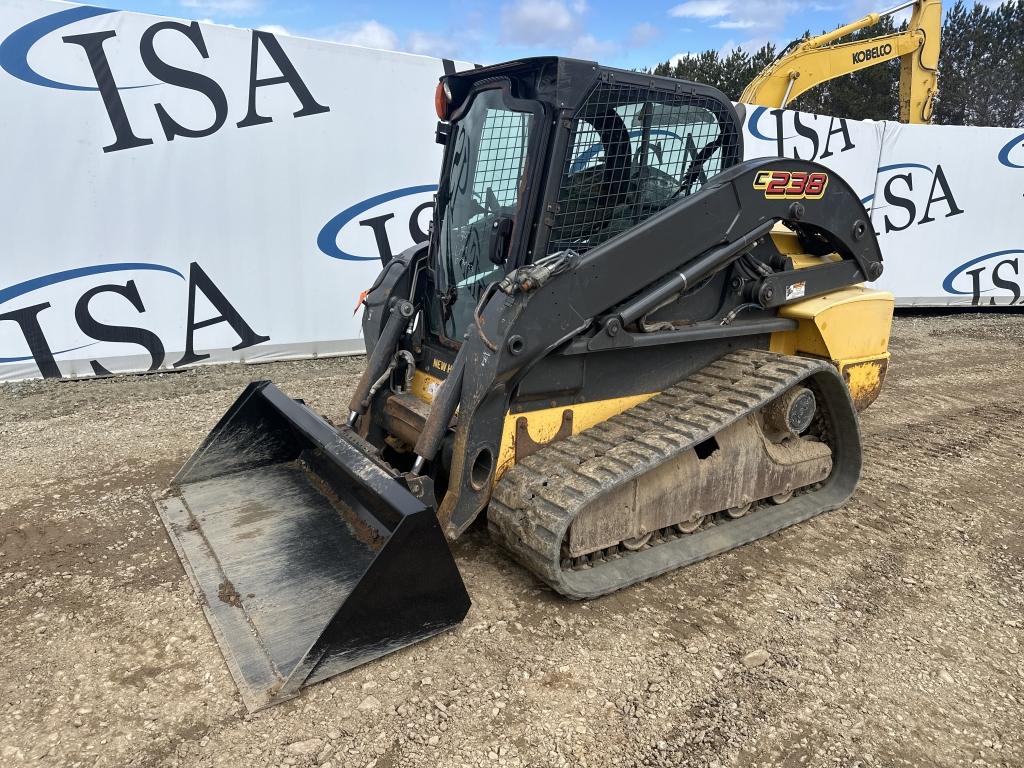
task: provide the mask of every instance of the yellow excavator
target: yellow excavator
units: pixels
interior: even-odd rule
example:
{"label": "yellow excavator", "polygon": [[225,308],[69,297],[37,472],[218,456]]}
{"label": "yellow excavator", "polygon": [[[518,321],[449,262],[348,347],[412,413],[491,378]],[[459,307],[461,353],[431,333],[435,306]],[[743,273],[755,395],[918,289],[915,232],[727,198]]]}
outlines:
{"label": "yellow excavator", "polygon": [[[829,33],[795,42],[748,84],[740,98],[741,103],[783,108],[802,93],[824,82],[896,58],[900,58],[900,121],[907,123],[930,123],[937,84],[937,71],[940,48],[942,11],[940,0],[911,0],[888,10],[868,15]],[[874,26],[882,19],[912,6],[912,13],[906,29],[864,40],[835,44],[839,40],[857,31]]]}

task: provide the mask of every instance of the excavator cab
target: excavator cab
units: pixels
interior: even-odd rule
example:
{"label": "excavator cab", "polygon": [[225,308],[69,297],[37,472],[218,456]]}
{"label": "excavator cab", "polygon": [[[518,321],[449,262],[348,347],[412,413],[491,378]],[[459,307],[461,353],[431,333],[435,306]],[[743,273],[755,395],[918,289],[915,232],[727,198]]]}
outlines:
{"label": "excavator cab", "polygon": [[873,400],[885,369],[891,296],[852,286],[879,277],[882,258],[862,204],[842,178],[810,162],[777,158],[742,162],[741,122],[728,98],[708,86],[552,57],[523,60],[446,76],[437,87],[438,141],[446,147],[429,239],[387,262],[363,301],[367,364],[342,423],[335,424],[265,381],[249,385],[156,502],[246,704],[252,710],[295,696],[301,687],[452,628],[467,614],[470,600],[448,546],[487,511],[488,528],[496,541],[541,579],[569,598],[592,598],[745,543],[841,504],[854,489],[861,463],[855,407]]}

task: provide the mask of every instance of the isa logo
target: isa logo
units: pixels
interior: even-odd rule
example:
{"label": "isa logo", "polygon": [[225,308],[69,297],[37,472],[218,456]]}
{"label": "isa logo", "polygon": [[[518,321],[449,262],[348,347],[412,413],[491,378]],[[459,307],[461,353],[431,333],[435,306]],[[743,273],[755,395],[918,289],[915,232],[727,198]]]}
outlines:
{"label": "isa logo", "polygon": [[386,265],[398,253],[429,238],[429,229],[434,207],[434,194],[438,188],[436,184],[400,188],[371,197],[350,206],[333,217],[323,226],[317,237],[317,247],[327,256],[346,261],[379,261]]}
{"label": "isa logo", "polygon": [[44,378],[62,378],[58,360],[66,354],[89,348],[94,356],[88,363],[94,375],[110,375],[100,358],[147,353],[150,372],[165,367],[167,348],[185,350],[169,367],[179,368],[207,359],[211,355],[195,351],[197,347],[210,349],[228,346],[237,351],[269,340],[269,336],[257,334],[217,284],[197,262],[191,262],[186,273],[165,264],[124,262],[90,265],[42,275],[22,282],[0,287],[0,364],[32,361]]}
{"label": "isa logo", "polygon": [[[912,162],[883,165],[878,170],[875,193],[860,200],[868,208],[875,226],[877,235],[903,231],[915,226],[927,225],[941,219],[946,219],[965,213],[964,209],[959,205],[953,188],[941,164],[930,165]],[[879,223],[882,231],[878,233]]]}
{"label": "isa logo", "polygon": [[[970,260],[952,270],[943,281],[943,289],[950,294],[971,297],[972,304],[1006,305],[1013,306],[1021,303],[1024,280],[1024,249],[1009,249],[988,253]],[[1004,293],[997,297],[996,292]],[[1007,300],[996,300],[1003,297]]]}
{"label": "isa logo", "polygon": [[[9,76],[33,86],[92,95],[105,110],[114,139],[101,149],[106,153],[154,145],[157,138],[140,126],[142,109],[154,112],[166,142],[179,138],[200,139],[218,132],[228,123],[231,111],[244,116],[232,119],[236,128],[246,128],[274,122],[265,104],[268,94],[290,93],[294,119],[330,112],[329,107],[318,102],[276,37],[268,32],[252,31],[249,56],[223,65],[249,77],[247,90],[228,88],[196,64],[218,55],[209,48],[199,23],[162,20],[145,27],[138,39],[137,48],[118,12],[108,9],[78,5],[40,18],[20,27],[0,42],[0,68]],[[163,89],[148,90],[164,84],[191,91],[208,103],[208,109],[192,110],[192,115],[177,114],[159,99]],[[59,72],[40,70],[42,60]],[[124,95],[136,92],[128,105]],[[213,116],[196,120],[195,114]]]}
{"label": "isa logo", "polygon": [[808,115],[785,109],[770,109],[764,106],[753,108],[747,121],[747,132],[756,139],[774,143],[776,156],[815,161],[824,159],[855,149],[856,145],[852,139],[846,119],[826,116]]}

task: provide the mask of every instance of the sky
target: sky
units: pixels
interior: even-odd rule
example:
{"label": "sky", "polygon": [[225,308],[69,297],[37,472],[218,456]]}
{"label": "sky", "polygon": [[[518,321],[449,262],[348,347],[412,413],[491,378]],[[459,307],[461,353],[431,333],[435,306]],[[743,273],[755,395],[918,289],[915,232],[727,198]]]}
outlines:
{"label": "sky", "polygon": [[881,6],[866,0],[681,0],[507,0],[488,3],[481,0],[413,0],[333,2],[329,0],[112,0],[108,7],[267,30],[278,33],[485,64],[531,55],[557,54],[596,60],[607,65],[629,68],[650,67],[663,61],[708,49],[727,51],[739,46],[752,51],[769,40],[781,47],[807,30],[816,34],[864,16],[867,12],[895,5],[897,0],[881,0]]}

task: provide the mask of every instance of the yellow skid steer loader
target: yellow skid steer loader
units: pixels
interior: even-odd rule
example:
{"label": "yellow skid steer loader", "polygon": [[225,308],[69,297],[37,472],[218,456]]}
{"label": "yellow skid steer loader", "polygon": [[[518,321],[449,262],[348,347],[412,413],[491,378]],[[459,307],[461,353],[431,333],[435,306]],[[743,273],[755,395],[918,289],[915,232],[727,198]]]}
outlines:
{"label": "yellow skid steer loader", "polygon": [[389,260],[365,298],[366,367],[343,426],[336,426],[265,381],[250,384],[173,481],[158,507],[250,710],[295,696],[302,687],[442,631],[462,621],[471,603],[448,546],[484,512],[492,538],[535,575],[568,598],[596,597],[734,548],[841,505],[854,490],[862,464],[857,412],[876,398],[886,369],[893,296],[859,287],[882,273],[882,260],[866,211],[850,187],[832,171],[808,161],[777,158],[743,161],[741,123],[734,106],[715,88],[561,58],[535,58],[445,76],[437,88],[438,139],[446,148],[429,240]]}

